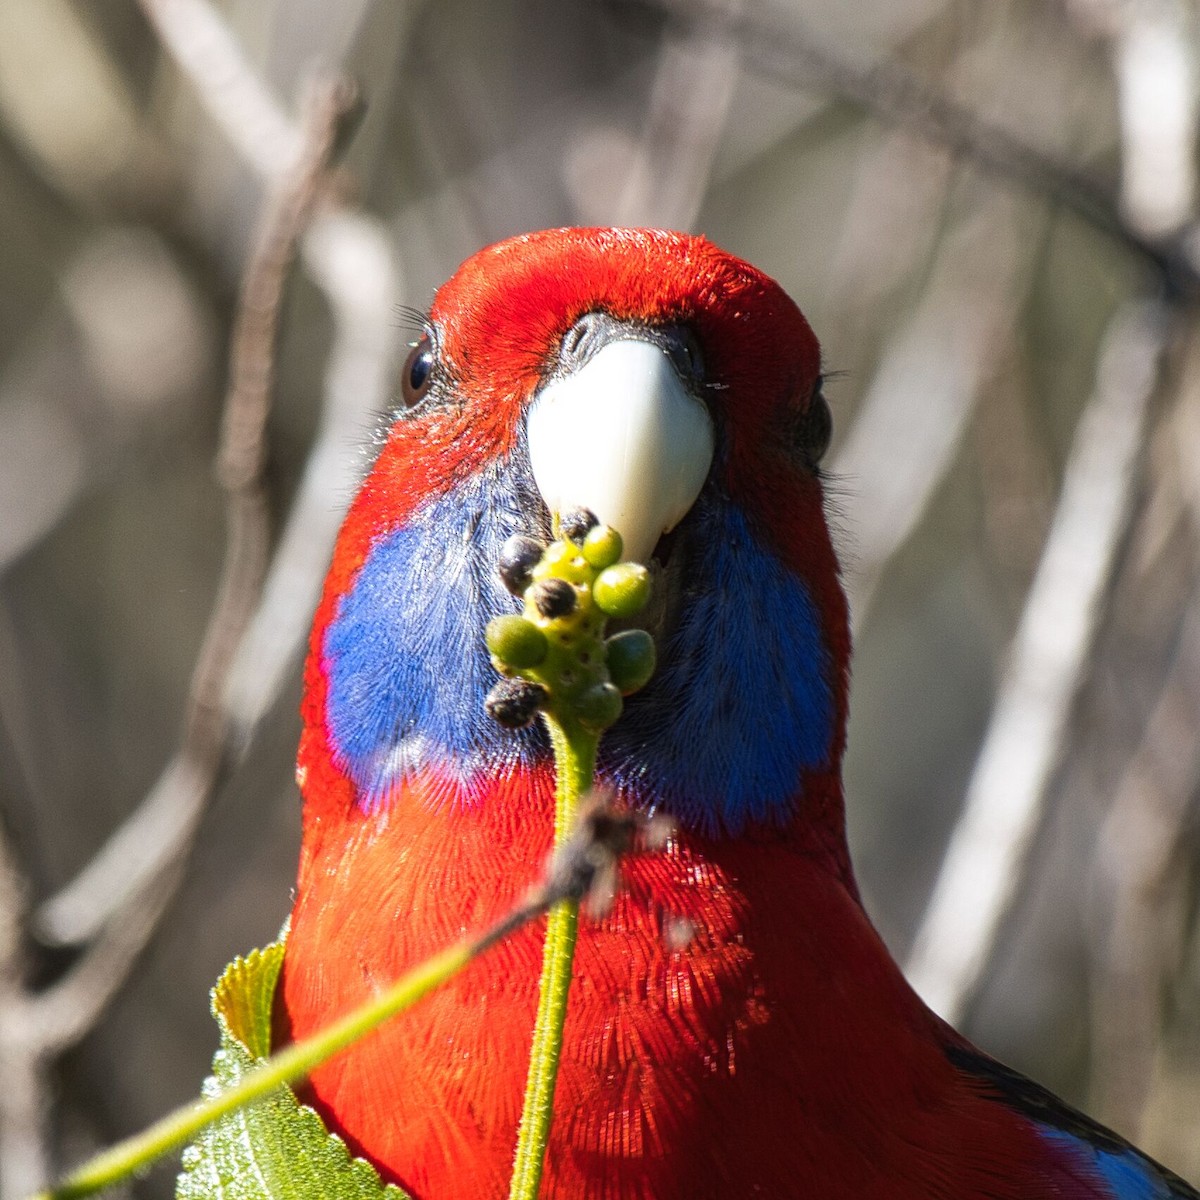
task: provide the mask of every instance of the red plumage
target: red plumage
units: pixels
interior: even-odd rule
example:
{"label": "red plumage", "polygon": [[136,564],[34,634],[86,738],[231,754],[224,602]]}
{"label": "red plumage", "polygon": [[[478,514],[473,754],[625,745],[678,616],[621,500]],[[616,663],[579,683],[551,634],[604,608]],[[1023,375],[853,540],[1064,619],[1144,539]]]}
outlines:
{"label": "red plumage", "polygon": [[[1031,1126],[983,1097],[937,1049],[943,1031],[906,986],[853,897],[809,837],[761,835],[717,842],[681,835],[664,854],[642,856],[625,866],[623,890],[608,918],[583,925],[577,951],[544,1195],[558,1197],[887,1197],[916,1200],[1088,1195],[1040,1142]],[[415,787],[394,797],[383,829],[368,817],[307,834],[288,960],[305,964],[307,979],[288,973],[286,994],[296,1033],[312,1031],[297,1018],[317,1009],[316,1025],[359,1002],[424,956],[503,913],[549,850],[552,809],[549,780],[507,780],[476,810],[433,810]],[[462,1200],[505,1196],[529,1050],[541,960],[541,926],[519,933],[421,1004],[315,1074],[316,1104],[351,1143],[422,1199]],[[671,952],[663,937],[663,913],[692,920],[697,931],[689,947]],[[1056,1172],[1060,1190],[1044,1190]]]}
{"label": "red plumage", "polygon": [[[519,445],[521,417],[571,323],[594,308],[645,325],[686,321],[703,343],[722,442],[711,485],[743,512],[757,539],[807,588],[820,619],[823,683],[832,699],[832,731],[821,765],[798,774],[787,810],[734,831],[680,829],[664,852],[633,857],[612,913],[581,925],[543,1195],[560,1198],[785,1197],[993,1200],[1104,1195],[1090,1169],[1050,1147],[1028,1118],[1005,1107],[946,1056],[958,1040],[911,992],[861,909],[845,846],[840,768],[846,715],[847,618],[816,471],[801,468],[786,432],[809,401],[820,364],[818,346],[798,309],[769,278],[701,239],[663,232],[570,230],[528,236],[480,252],[437,295],[430,316],[450,404],[395,424],[345,523],[315,623],[307,671],[298,777],[305,796],[304,843],[279,1007],[280,1034],[305,1036],[371,995],[416,962],[504,913],[540,871],[552,840],[552,779],[547,762],[504,766],[466,786],[456,764],[427,761],[397,779],[384,797],[365,802],[331,733],[328,631],[373,549],[435,497],[444,497]],[[475,1200],[506,1195],[536,1003],[543,924],[520,931],[431,997],[313,1074],[310,1097],[332,1127],[421,1200]],[[686,917],[696,932],[685,948],[669,947],[663,924]],[[621,794],[643,808],[657,802],[631,782]]]}

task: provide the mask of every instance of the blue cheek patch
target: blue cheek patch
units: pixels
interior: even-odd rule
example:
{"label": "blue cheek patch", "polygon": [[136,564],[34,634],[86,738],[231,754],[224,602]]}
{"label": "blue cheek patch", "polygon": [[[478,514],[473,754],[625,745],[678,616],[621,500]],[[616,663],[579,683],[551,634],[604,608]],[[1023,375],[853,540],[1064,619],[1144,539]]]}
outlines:
{"label": "blue cheek patch", "polygon": [[[836,719],[819,617],[805,587],[755,541],[742,514],[722,498],[703,498],[688,519],[688,545],[703,585],[681,596],[674,628],[659,649],[659,670],[643,692],[627,699],[625,713],[601,743],[600,772],[634,803],[669,811],[688,826],[710,833],[737,833],[749,821],[790,816],[804,770],[826,764]],[[484,627],[493,616],[520,610],[498,579],[495,566],[502,544],[513,532],[529,530],[526,514],[540,506],[525,467],[510,460],[425,505],[406,525],[377,541],[326,633],[323,649],[329,683],[326,723],[336,763],[356,785],[364,808],[375,808],[397,782],[421,772],[436,772],[465,803],[477,801],[494,773],[549,760],[548,742],[541,723],[515,734],[502,729],[484,713],[484,699],[497,678],[484,644]]]}
{"label": "blue cheek patch", "polygon": [[1110,1189],[1112,1200],[1183,1200],[1196,1194],[1190,1189],[1178,1190],[1170,1179],[1153,1163],[1131,1147],[1116,1146],[1112,1149],[1096,1145],[1082,1137],[1062,1130],[1041,1126],[1040,1133],[1046,1140],[1068,1149],[1088,1163]]}
{"label": "blue cheek patch", "polygon": [[375,544],[327,631],[323,648],[329,682],[326,722],[337,764],[358,787],[364,807],[373,808],[399,779],[431,767],[464,787],[469,797],[488,775],[544,753],[547,742],[540,724],[515,734],[500,728],[484,711],[484,699],[497,678],[484,643],[484,627],[493,616],[520,610],[497,577],[496,566],[503,541],[528,525],[518,510],[514,480],[496,473],[475,477],[424,507],[407,524]]}
{"label": "blue cheek patch", "polygon": [[615,785],[643,795],[690,827],[709,833],[738,833],[748,822],[787,818],[799,796],[802,772],[827,764],[836,720],[828,659],[819,615],[804,584],[756,542],[742,513],[727,502],[704,497],[688,519],[688,550],[696,556],[694,570],[705,586],[684,595],[676,626],[659,650],[659,669],[643,691],[627,699],[625,714],[601,744],[600,769]]}

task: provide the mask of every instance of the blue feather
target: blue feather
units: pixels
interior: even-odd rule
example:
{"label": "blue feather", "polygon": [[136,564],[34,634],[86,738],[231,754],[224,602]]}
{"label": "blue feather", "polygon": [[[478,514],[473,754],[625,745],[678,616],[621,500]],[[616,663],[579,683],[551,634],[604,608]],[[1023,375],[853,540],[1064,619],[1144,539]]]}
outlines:
{"label": "blue feather", "polygon": [[1146,1156],[1120,1136],[1065,1103],[1042,1086],[970,1046],[953,1043],[945,1046],[946,1055],[961,1069],[978,1080],[997,1101],[1029,1118],[1042,1137],[1075,1161],[1084,1164],[1109,1189],[1108,1200],[1200,1200],[1200,1194],[1184,1181]]}
{"label": "blue feather", "polygon": [[1110,1148],[1098,1145],[1083,1136],[1055,1128],[1042,1126],[1040,1131],[1047,1140],[1084,1158],[1110,1189],[1112,1200],[1183,1200],[1196,1195],[1193,1189],[1170,1176],[1160,1167],[1131,1146],[1119,1145]]}
{"label": "blue feather", "polygon": [[512,533],[528,528],[516,500],[524,492],[509,468],[470,477],[449,494],[422,506],[405,525],[377,541],[326,632],[323,649],[330,681],[326,720],[336,761],[358,787],[364,807],[375,807],[399,780],[433,766],[471,794],[490,774],[547,753],[547,739],[540,725],[515,733],[502,729],[484,712],[484,698],[497,678],[484,644],[484,626],[494,616],[519,610],[519,604],[503,587],[495,570],[501,546]]}
{"label": "blue feather", "polygon": [[[600,773],[636,804],[659,807],[695,829],[736,833],[749,821],[786,817],[799,793],[803,772],[826,763],[836,723],[829,662],[816,609],[803,583],[755,538],[741,510],[710,486],[680,528],[672,568],[682,593],[659,648],[659,670],[643,692],[628,699],[625,713],[601,745]],[[375,807],[404,776],[432,767],[451,778],[466,799],[480,795],[491,773],[548,759],[547,739],[541,726],[512,735],[485,715],[484,699],[497,677],[484,645],[484,626],[493,616],[520,608],[495,574],[501,545],[514,532],[537,533],[547,520],[521,448],[488,470],[423,505],[405,525],[377,541],[326,632],[323,648],[330,684],[326,719],[336,761],[358,787],[365,807]],[[687,587],[688,556],[704,558],[703,586]]]}
{"label": "blue feather", "polygon": [[702,587],[687,589],[688,563],[682,564],[683,594],[678,616],[659,648],[660,667],[644,690],[628,699],[626,713],[601,745],[600,770],[613,783],[654,797],[658,804],[689,827],[736,834],[749,822],[787,817],[801,789],[802,772],[827,764],[835,719],[830,662],[816,608],[804,584],[755,538],[742,512],[723,496],[706,492],[687,518],[683,553],[703,557]]}

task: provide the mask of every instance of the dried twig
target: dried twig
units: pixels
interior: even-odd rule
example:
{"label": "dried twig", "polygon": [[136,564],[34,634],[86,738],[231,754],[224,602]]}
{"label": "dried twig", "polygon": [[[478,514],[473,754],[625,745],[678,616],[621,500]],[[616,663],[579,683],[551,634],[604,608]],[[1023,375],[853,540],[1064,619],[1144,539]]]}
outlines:
{"label": "dried twig", "polygon": [[[711,173],[712,166],[739,74],[737,44],[702,30],[669,31],[662,46],[641,139],[634,152],[612,220],[614,224],[649,225],[682,229],[690,228],[696,219]],[[730,13],[741,9],[743,0],[727,0]]]}
{"label": "dried twig", "polygon": [[1051,774],[1057,764],[1070,711],[1085,671],[1116,549],[1129,519],[1146,408],[1155,389],[1170,323],[1167,311],[1157,303],[1129,304],[1119,310],[1110,327],[1097,370],[1095,390],[1079,424],[1048,540],[1018,629],[994,714],[908,965],[909,976],[930,1005],[950,1021],[961,1015],[986,964],[1040,819]]}
{"label": "dried twig", "polygon": [[[339,80],[315,86],[305,119],[305,150],[268,209],[246,275],[235,330],[231,373],[217,472],[226,497],[227,531],[226,558],[208,630],[193,676],[181,745],[152,796],[151,823],[175,827],[164,854],[161,846],[139,846],[127,835],[109,844],[60,902],[70,924],[72,903],[81,906],[85,925],[94,905],[109,916],[76,965],[62,980],[40,995],[10,994],[0,1024],[0,1053],[12,1078],[29,1080],[34,1091],[42,1064],[84,1034],[118,987],[151,934],[178,883],[190,837],[227,761],[228,729],[222,696],[233,656],[259,596],[268,552],[269,524],[261,474],[264,457],[264,434],[273,380],[273,354],[283,290],[298,239],[320,197],[330,157],[354,92]],[[28,1097],[0,1088],[0,1128],[30,1143]],[[21,1194],[41,1184],[45,1166],[26,1144],[24,1162],[10,1169],[20,1174]],[[5,979],[20,979],[12,963]]]}
{"label": "dried twig", "polygon": [[1060,205],[1154,264],[1166,283],[1190,296],[1200,293],[1200,277],[1191,243],[1185,237],[1162,239],[1148,236],[1125,220],[1109,191],[1088,173],[1065,165],[926,86],[901,66],[891,62],[857,63],[824,45],[793,13],[785,23],[769,21],[757,10],[751,15],[738,15],[710,4],[695,4],[687,0],[612,0],[615,8],[649,9],[686,28],[698,28],[737,44],[746,70],[787,85],[829,92],[864,109],[886,125],[902,127],[944,147],[1008,184],[1017,184]]}
{"label": "dried twig", "polygon": [[[322,424],[256,611],[246,619],[245,640],[227,674],[225,696],[208,698],[227,709],[233,741],[244,747],[255,724],[270,707],[301,644],[318,582],[353,482],[344,449],[361,435],[367,416],[386,399],[396,336],[391,314],[398,284],[387,238],[378,220],[331,205],[315,216],[303,243],[304,263],[329,300],[335,330],[327,370]],[[208,0],[142,0],[145,14],[223,132],[268,186],[278,186],[281,172],[296,164],[303,139],[251,68],[231,31]],[[199,806],[189,765],[176,756],[146,798],[75,880],[39,908],[36,922],[46,941],[80,945],[96,935],[131,889],[110,885],[149,878],[187,845]]]}
{"label": "dried twig", "polygon": [[860,629],[885,566],[918,524],[954,461],[974,405],[1011,342],[1012,330],[1031,276],[1030,256],[1035,246],[1023,231],[1012,197],[998,196],[985,201],[974,217],[946,237],[924,296],[887,347],[847,437],[830,468],[834,480],[844,479],[854,498],[852,553],[847,568],[847,585],[855,629]]}
{"label": "dried twig", "polygon": [[1177,649],[1159,697],[1099,834],[1094,880],[1104,916],[1095,923],[1092,949],[1093,995],[1091,1018],[1094,1072],[1093,1088],[1103,1115],[1117,1127],[1135,1133],[1147,1093],[1152,1066],[1167,945],[1172,933],[1157,918],[1162,909],[1200,775],[1200,742],[1197,715],[1200,711],[1200,609],[1193,593]]}
{"label": "dried twig", "polygon": [[233,340],[230,382],[218,459],[218,475],[227,497],[227,552],[216,602],[189,691],[188,711],[181,746],[134,817],[118,830],[70,886],[40,908],[38,928],[47,940],[63,943],[82,942],[94,936],[110,916],[184,852],[222,767],[227,741],[224,692],[237,646],[258,604],[268,555],[269,529],[261,472],[265,453],[263,437],[273,378],[273,353],[284,284],[300,236],[319,197],[323,178],[343,122],[357,99],[348,84],[338,81],[315,87],[306,122],[305,151],[272,202],[246,273]]}
{"label": "dried twig", "polygon": [[326,366],[325,397],[319,430],[276,550],[260,604],[251,621],[230,674],[226,700],[237,744],[245,747],[259,721],[278,696],[306,634],[344,506],[353,489],[357,460],[346,451],[361,440],[370,416],[384,407],[391,388],[391,368],[399,334],[392,314],[399,283],[387,233],[377,218],[339,209],[322,214],[311,227],[304,242],[306,267],[329,301],[333,324],[333,339]]}

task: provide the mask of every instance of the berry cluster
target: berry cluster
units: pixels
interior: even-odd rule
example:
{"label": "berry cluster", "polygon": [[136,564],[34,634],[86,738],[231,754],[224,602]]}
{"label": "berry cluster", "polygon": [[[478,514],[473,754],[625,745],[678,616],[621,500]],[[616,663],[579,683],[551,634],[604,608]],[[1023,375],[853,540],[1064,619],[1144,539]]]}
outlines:
{"label": "berry cluster", "polygon": [[632,617],[644,607],[651,587],[646,567],[633,562],[619,562],[624,547],[618,531],[603,525],[586,509],[576,509],[560,517],[557,540],[546,547],[530,537],[515,535],[504,544],[499,563],[500,577],[510,592],[524,600],[524,613],[496,617],[487,625],[486,640],[495,667],[504,676],[489,693],[485,706],[492,717],[508,728],[521,728],[530,724],[541,710],[563,724],[576,724],[596,734],[611,726],[622,712],[623,698],[643,687],[656,666],[654,644],[647,631],[632,629],[604,638],[607,619]]}

